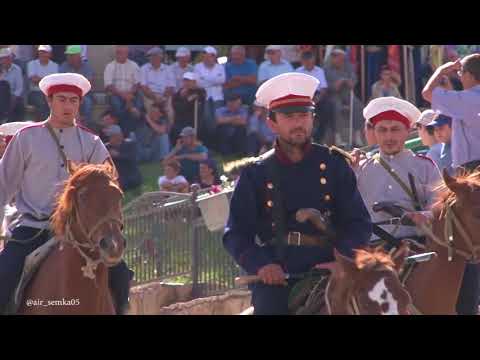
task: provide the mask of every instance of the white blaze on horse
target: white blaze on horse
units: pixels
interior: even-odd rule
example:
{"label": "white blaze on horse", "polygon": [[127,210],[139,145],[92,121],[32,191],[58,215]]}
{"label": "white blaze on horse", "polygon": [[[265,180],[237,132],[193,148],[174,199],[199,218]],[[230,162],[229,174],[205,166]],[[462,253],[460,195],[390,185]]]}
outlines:
{"label": "white blaze on horse", "polygon": [[[122,234],[123,221],[122,206],[123,193],[118,183],[117,173],[109,160],[100,165],[89,164],[77,166],[70,162],[71,177],[67,180],[63,193],[59,196],[57,206],[51,221],[55,238],[42,248],[48,253],[48,246],[52,249],[23,291],[23,296],[19,303],[18,314],[115,314],[114,306],[108,283],[108,268],[117,264],[121,261],[125,245],[125,240]],[[42,250],[37,249],[37,253],[42,257]]]}

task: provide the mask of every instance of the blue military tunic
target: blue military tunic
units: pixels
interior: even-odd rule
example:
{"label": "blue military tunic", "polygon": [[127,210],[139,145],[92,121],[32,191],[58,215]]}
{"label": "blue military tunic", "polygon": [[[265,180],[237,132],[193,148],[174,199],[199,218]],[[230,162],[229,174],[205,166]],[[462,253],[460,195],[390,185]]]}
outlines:
{"label": "blue military tunic", "polygon": [[[300,223],[295,220],[295,213],[302,208],[314,208],[329,216],[337,235],[335,246],[341,253],[352,256],[352,249],[364,247],[371,234],[371,222],[370,217],[357,188],[355,175],[346,161],[341,155],[330,151],[326,146],[307,144],[305,157],[300,162],[294,163],[290,162],[277,146],[275,154],[281,165],[280,185],[286,210],[286,232],[297,231],[305,234],[312,235],[318,232],[310,222]],[[274,233],[275,226],[272,216],[272,200],[269,194],[273,186],[272,181],[268,176],[265,161],[260,160],[246,167],[243,171],[232,197],[229,217],[223,240],[227,250],[241,267],[251,274],[256,274],[261,267],[276,262],[273,246],[270,246]],[[318,247],[288,246],[286,260],[281,264],[286,272],[302,272],[307,271],[316,264],[333,260],[332,250]]]}

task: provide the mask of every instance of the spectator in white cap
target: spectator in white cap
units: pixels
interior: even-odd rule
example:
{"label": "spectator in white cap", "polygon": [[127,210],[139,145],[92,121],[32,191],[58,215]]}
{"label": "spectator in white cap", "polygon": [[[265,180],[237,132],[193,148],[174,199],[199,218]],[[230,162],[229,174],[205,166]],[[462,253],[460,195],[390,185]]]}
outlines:
{"label": "spectator in white cap", "polygon": [[174,95],[172,102],[175,115],[174,122],[170,134],[171,143],[176,143],[178,137],[182,129],[186,127],[195,127],[195,115],[197,118],[197,124],[201,124],[203,122],[204,114],[204,109],[206,97],[206,90],[197,86],[197,77],[196,73],[190,72],[186,72],[183,76],[182,88]]}
{"label": "spectator in white cap", "polygon": [[59,72],[59,68],[58,64],[50,60],[52,55],[52,47],[49,45],[39,45],[38,50],[38,59],[30,61],[27,66],[27,75],[29,82],[28,104],[35,107],[37,114],[37,120],[40,121],[46,118],[49,113],[49,107],[45,97],[40,90],[38,85],[41,79],[47,75],[54,74]]}
{"label": "spectator in white cap", "polygon": [[206,90],[206,103],[204,107],[204,118],[202,123],[202,127],[199,132],[205,139],[206,141],[211,142],[216,128],[215,119],[215,111],[224,104],[223,84],[225,83],[226,79],[225,69],[224,66],[217,63],[217,51],[213,46],[208,46],[203,49],[203,58],[202,62],[195,65],[194,70],[197,76],[197,82],[198,86]]}
{"label": "spectator in white cap", "polygon": [[[62,63],[59,69],[59,73],[77,73],[82,75],[92,83],[94,76],[94,72],[91,66],[86,62],[82,60],[82,49],[81,45],[68,45],[65,52],[66,57],[66,61]],[[84,96],[80,109],[80,120],[83,125],[93,130],[96,130],[96,126],[93,121],[92,114],[94,102],[92,94],[89,93]]]}
{"label": "spectator in white cap", "polygon": [[[99,137],[76,123],[82,98],[91,90],[90,82],[79,73],[49,74],[39,82],[39,88],[47,100],[51,110],[50,115],[46,120],[34,125],[26,127],[17,132],[8,145],[0,163],[0,217],[2,219],[4,206],[15,198],[19,218],[12,232],[13,241],[9,241],[0,256],[0,313],[4,312],[6,306],[20,278],[26,256],[49,240],[53,235],[50,231],[50,218],[55,208],[57,194],[62,191],[62,186],[70,175],[67,159],[77,163],[101,164],[109,160],[110,155]],[[123,313],[128,304],[128,292],[131,275],[124,261],[110,269],[112,292],[117,313]],[[118,294],[127,294],[123,297]]]}
{"label": "spectator in white cap", "polygon": [[335,105],[335,125],[336,139],[335,141],[337,145],[346,145],[348,136],[350,120],[350,114],[353,110],[353,141],[355,145],[359,146],[363,145],[362,130],[364,123],[362,116],[362,104],[355,94],[353,96],[353,109],[350,109],[351,92],[355,87],[357,80],[356,75],[345,57],[345,51],[337,48],[332,51],[325,65],[325,72],[331,97]]}
{"label": "spectator in white cap", "polygon": [[24,81],[21,68],[17,65],[13,63],[13,54],[10,48],[2,48],[0,51],[0,124],[6,120],[10,122],[23,120],[24,109],[23,100],[23,89]]}
{"label": "spectator in white cap", "polygon": [[128,59],[129,49],[128,45],[117,45],[115,48],[115,59],[106,66],[104,73],[104,81],[105,89],[109,95],[109,102],[113,110],[120,121],[120,126],[125,134],[128,134],[136,129],[140,123],[141,112],[143,107],[143,102],[140,92],[140,68],[136,63]]}
{"label": "spectator in white cap", "polygon": [[282,49],[281,45],[268,45],[265,50],[266,60],[259,65],[258,72],[257,82],[259,85],[267,80],[281,74],[294,71],[292,65],[287,61],[282,58]]}
{"label": "spectator in white cap", "polygon": [[189,49],[185,47],[179,47],[176,51],[175,55],[176,61],[171,66],[170,64],[170,69],[171,75],[175,84],[175,92],[179,91],[183,84],[183,75],[187,72],[193,72],[194,68],[191,62],[191,53]]}
{"label": "spectator in white cap", "polygon": [[147,57],[149,58],[149,62],[141,67],[140,72],[140,80],[141,88],[143,93],[144,105],[146,112],[149,112],[152,105],[155,104],[161,105],[165,107],[170,114],[171,112],[171,100],[170,98],[173,94],[175,85],[171,76],[169,66],[163,63],[164,57],[164,50],[159,47],[152,47],[147,53]]}
{"label": "spectator in white cap", "polygon": [[438,142],[434,135],[434,131],[433,127],[429,125],[438,114],[438,113],[430,109],[428,109],[423,111],[415,123],[415,127],[417,130],[422,143],[424,146],[428,147],[428,151],[426,155],[432,159],[437,165],[439,161],[442,145],[442,144]]}
{"label": "spectator in white cap", "polygon": [[236,45],[231,48],[229,61],[225,64],[226,80],[224,87],[224,95],[227,96],[233,94],[241,95],[242,103],[249,106],[254,102],[257,79],[257,65],[253,60],[246,58],[246,50],[244,46]]}

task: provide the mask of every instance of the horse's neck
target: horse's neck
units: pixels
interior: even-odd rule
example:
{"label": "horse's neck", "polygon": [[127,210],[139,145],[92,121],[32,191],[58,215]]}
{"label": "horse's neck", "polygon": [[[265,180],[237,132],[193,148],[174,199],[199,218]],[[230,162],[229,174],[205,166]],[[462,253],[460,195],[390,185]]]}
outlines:
{"label": "horse's neck", "polygon": [[[418,264],[412,272],[406,283],[406,287],[412,298],[414,305],[424,314],[454,314],[459,291],[465,266],[465,259],[457,254],[450,263],[448,260],[448,253],[447,248],[436,243],[428,239],[426,246],[426,251],[431,251],[436,252],[438,256],[427,262]],[[444,242],[443,230],[445,221],[435,217],[432,228],[435,235]]]}

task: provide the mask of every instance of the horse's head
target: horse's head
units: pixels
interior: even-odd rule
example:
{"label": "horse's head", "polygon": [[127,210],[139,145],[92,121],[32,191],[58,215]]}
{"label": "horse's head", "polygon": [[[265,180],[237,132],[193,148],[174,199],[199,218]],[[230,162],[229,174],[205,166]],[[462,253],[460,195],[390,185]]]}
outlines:
{"label": "horse's head", "polygon": [[63,193],[59,196],[56,209],[52,218],[52,228],[57,236],[63,236],[67,241],[76,244],[79,248],[86,248],[91,251],[85,253],[89,256],[96,252],[102,261],[108,266],[113,266],[121,260],[125,246],[125,240],[122,234],[123,223],[122,204],[123,193],[118,182],[118,176],[114,167],[110,160],[106,160],[103,164],[83,164],[77,165],[71,162],[69,166],[71,175],[67,181]]}
{"label": "horse's head", "polygon": [[379,249],[357,250],[354,261],[335,251],[335,257],[338,264],[336,273],[332,276],[333,287],[331,293],[331,305],[335,300],[338,305],[332,305],[331,313],[350,313],[349,306],[352,301],[354,311],[360,314],[379,315],[402,315],[409,314],[408,307],[411,303],[410,296],[399,280],[398,272],[403,264],[408,251],[408,246],[404,244],[391,256]]}
{"label": "horse's head", "polygon": [[446,229],[451,226],[453,233],[454,244],[452,245],[457,249],[480,258],[480,237],[476,236],[480,228],[480,171],[478,168],[473,172],[466,172],[456,177],[450,176],[446,170],[443,171],[443,176],[444,184],[439,187],[439,200],[434,206],[438,219],[445,219],[445,225]]}

